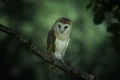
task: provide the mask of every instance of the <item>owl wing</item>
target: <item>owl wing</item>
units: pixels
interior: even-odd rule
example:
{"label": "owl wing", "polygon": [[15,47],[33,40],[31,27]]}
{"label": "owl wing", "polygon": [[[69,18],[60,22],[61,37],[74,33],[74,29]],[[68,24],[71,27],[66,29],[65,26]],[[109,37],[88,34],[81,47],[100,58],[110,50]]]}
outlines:
{"label": "owl wing", "polygon": [[55,42],[56,38],[55,34],[53,30],[50,30],[48,34],[47,41],[47,50],[50,55],[52,55],[55,51],[56,45],[55,47]]}
{"label": "owl wing", "polygon": [[68,38],[67,41],[66,45],[61,54],[63,59],[63,57],[64,57],[66,49],[67,49],[69,44],[70,38]]}

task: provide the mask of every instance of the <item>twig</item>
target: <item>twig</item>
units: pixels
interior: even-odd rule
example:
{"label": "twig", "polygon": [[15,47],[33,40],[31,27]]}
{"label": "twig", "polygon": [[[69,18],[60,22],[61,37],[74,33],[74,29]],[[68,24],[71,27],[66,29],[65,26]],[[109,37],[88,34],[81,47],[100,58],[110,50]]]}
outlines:
{"label": "twig", "polygon": [[79,71],[72,68],[68,65],[66,65],[66,66],[61,63],[57,64],[54,64],[54,60],[52,60],[52,59],[47,53],[39,51],[36,46],[34,46],[32,42],[30,41],[32,40],[29,40],[24,37],[14,30],[5,26],[1,24],[0,25],[0,31],[1,31],[8,34],[9,35],[10,35],[23,45],[27,47],[31,52],[32,50],[32,54],[33,52],[36,56],[40,57],[40,58],[48,63],[49,63],[55,66],[66,73],[72,75],[81,79],[88,80],[96,80],[96,77],[93,75],[91,75],[81,70],[79,70]]}

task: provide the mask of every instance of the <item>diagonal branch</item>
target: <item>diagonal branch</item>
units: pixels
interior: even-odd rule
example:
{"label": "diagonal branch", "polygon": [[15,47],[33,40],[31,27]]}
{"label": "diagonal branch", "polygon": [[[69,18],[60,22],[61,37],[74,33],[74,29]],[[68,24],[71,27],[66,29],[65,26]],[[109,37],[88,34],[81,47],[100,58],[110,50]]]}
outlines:
{"label": "diagonal branch", "polygon": [[66,66],[61,63],[55,64],[54,65],[54,60],[51,59],[51,58],[47,53],[39,51],[35,45],[29,40],[24,37],[14,30],[5,26],[1,24],[0,25],[0,31],[1,31],[5,33],[6,33],[14,38],[20,43],[25,46],[34,54],[39,57],[46,62],[51,64],[55,66],[66,73],[74,76],[84,80],[96,80],[96,77],[93,75],[91,75],[81,70],[79,71],[72,68],[68,65]]}

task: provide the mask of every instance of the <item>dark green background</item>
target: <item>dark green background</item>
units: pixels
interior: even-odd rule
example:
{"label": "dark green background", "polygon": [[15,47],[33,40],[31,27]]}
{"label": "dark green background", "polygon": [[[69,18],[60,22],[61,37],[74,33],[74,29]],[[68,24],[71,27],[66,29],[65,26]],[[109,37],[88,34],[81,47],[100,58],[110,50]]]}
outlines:
{"label": "dark green background", "polygon": [[[93,22],[93,14],[91,10],[87,10],[86,6],[88,5],[89,1],[90,0],[0,0],[0,24],[2,24],[14,29],[15,30],[23,35],[29,39],[31,39],[36,46],[42,51],[46,51],[46,42],[47,34],[49,30],[52,26],[56,20],[58,18],[63,16],[66,17],[70,18],[72,20],[73,24],[70,43],[65,56],[64,58],[66,62],[76,69],[82,69],[87,72],[91,74],[95,74],[98,77],[103,80],[119,80],[119,74],[120,68],[119,70],[120,65],[119,63],[120,59],[120,55],[115,53],[115,51],[113,47],[110,43],[109,36],[112,34],[109,34],[106,30],[106,25],[104,21],[102,24],[96,25]],[[26,48],[20,44],[14,39],[8,35],[2,32],[0,32],[0,80],[78,80],[72,76],[66,74],[59,70],[53,71],[49,71],[47,63],[43,61],[38,57],[33,54]]]}

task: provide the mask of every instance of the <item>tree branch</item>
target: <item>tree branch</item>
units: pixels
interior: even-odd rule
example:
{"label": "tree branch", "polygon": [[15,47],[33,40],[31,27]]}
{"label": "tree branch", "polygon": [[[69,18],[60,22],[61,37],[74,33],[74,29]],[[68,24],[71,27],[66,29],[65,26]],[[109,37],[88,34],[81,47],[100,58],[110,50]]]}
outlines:
{"label": "tree branch", "polygon": [[1,31],[8,34],[9,35],[10,35],[14,38],[20,43],[25,46],[37,56],[39,57],[46,62],[51,64],[55,66],[66,73],[72,75],[81,79],[88,80],[96,80],[96,77],[93,75],[91,75],[81,70],[79,70],[79,71],[72,68],[68,65],[66,66],[61,63],[55,64],[54,65],[54,60],[52,60],[52,59],[47,53],[39,51],[36,46],[34,46],[32,42],[30,41],[32,40],[29,40],[24,37],[14,30],[5,26],[1,24],[0,25],[0,31]]}

